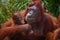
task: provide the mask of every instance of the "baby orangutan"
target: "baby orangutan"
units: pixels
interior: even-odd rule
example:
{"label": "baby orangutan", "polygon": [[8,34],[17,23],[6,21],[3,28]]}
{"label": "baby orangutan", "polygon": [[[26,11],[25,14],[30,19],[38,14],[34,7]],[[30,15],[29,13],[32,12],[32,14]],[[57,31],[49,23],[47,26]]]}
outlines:
{"label": "baby orangutan", "polygon": [[20,10],[22,11],[18,11],[12,14],[12,17],[7,21],[1,25],[1,28],[10,27],[14,25],[21,25],[25,23],[24,20],[24,14],[26,10]]}

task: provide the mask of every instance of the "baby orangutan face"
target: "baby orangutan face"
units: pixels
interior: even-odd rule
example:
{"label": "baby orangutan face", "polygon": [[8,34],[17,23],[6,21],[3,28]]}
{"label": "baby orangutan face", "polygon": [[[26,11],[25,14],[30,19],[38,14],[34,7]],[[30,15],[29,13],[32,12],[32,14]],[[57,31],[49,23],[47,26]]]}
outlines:
{"label": "baby orangutan face", "polygon": [[22,24],[22,18],[18,13],[14,13],[12,18],[13,18],[14,23],[18,25]]}

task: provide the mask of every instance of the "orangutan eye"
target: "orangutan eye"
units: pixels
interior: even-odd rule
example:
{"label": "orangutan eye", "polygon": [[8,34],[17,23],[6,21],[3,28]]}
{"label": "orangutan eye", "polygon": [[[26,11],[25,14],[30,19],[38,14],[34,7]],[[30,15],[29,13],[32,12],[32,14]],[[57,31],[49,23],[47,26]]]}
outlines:
{"label": "orangutan eye", "polygon": [[32,14],[34,12],[32,11],[29,13]]}
{"label": "orangutan eye", "polygon": [[33,11],[31,11],[33,10],[29,11],[29,15],[32,15]]}

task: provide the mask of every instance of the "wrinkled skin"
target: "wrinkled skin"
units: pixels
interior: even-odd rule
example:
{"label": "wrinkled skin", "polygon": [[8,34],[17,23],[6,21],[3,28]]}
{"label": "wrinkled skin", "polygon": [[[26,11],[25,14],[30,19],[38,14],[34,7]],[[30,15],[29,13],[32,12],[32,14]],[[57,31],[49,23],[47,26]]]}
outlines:
{"label": "wrinkled skin", "polygon": [[37,9],[35,5],[33,6],[28,8],[28,10],[27,14],[26,19],[28,23],[31,22],[33,23],[36,22],[38,15],[37,16],[39,9],[38,11],[38,7]]}

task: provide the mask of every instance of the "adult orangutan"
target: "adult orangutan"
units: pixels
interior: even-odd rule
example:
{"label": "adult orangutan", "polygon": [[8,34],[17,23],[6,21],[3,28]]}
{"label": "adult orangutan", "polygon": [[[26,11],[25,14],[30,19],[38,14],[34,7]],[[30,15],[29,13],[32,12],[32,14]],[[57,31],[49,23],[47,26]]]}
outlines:
{"label": "adult orangutan", "polygon": [[[46,13],[44,13],[44,11],[42,7],[42,3],[41,5],[40,0],[32,0],[27,9],[26,14],[26,18],[25,19],[29,25],[30,24],[32,26],[32,30],[33,30],[35,38],[35,39],[33,40],[46,40],[43,38],[45,38],[47,33],[49,32],[53,32],[54,30],[58,28],[57,25],[57,19],[51,15]],[[32,38],[29,39],[31,39],[34,38],[33,36]]]}
{"label": "adult orangutan", "polygon": [[[33,33],[32,34],[34,35],[29,35],[29,33],[26,40],[45,40],[46,34],[49,32],[53,32],[57,27],[56,28],[57,19],[49,14],[45,13],[44,12],[44,11],[41,4],[39,0],[32,0],[27,9],[26,12],[25,17],[26,15],[25,20],[26,20],[28,24],[32,26],[32,29]],[[11,29],[8,30],[11,30],[12,28],[11,26]],[[13,32],[10,33],[13,34]],[[8,34],[10,35],[9,32]],[[2,36],[3,34],[0,35]],[[6,28],[5,30],[7,30]],[[2,33],[4,32],[0,32]],[[15,30],[16,30],[17,29],[15,29]],[[13,29],[13,30],[14,30],[14,29]]]}

